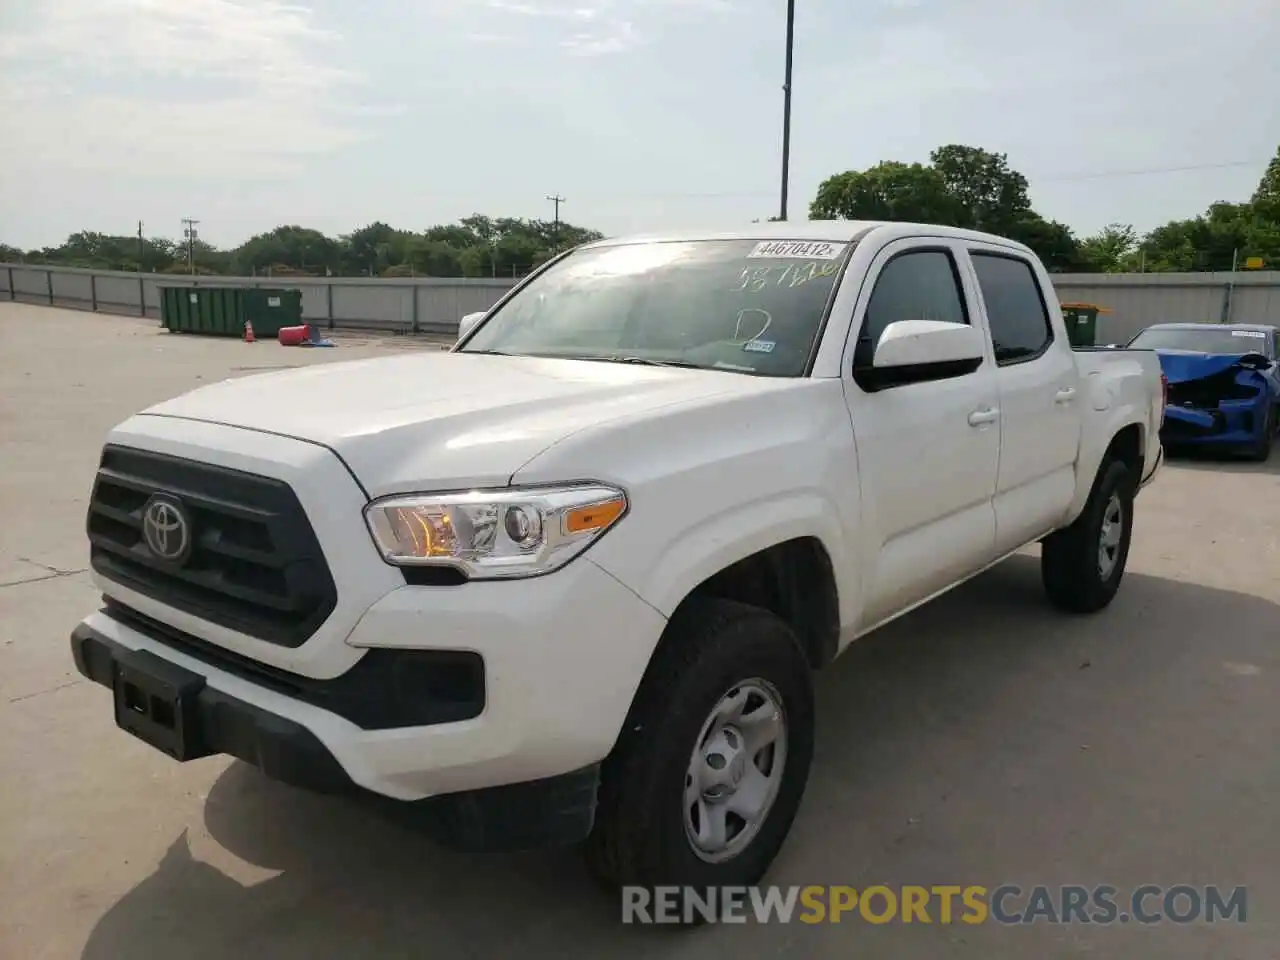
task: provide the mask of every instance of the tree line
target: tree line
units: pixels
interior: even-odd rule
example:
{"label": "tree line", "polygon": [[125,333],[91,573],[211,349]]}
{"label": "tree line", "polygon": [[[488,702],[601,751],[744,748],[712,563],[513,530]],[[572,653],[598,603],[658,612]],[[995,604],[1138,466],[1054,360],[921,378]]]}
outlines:
{"label": "tree line", "polygon": [[36,263],[99,269],[181,274],[189,273],[189,259],[197,273],[209,275],[506,277],[521,276],[560,250],[602,238],[604,234],[564,222],[492,217],[476,214],[453,224],[432,226],[421,232],[399,230],[379,221],[336,238],[303,226],[287,225],[254,236],[235,249],[218,249],[198,239],[190,243],[140,235],[120,236],[91,232],[73,233],[61,246],[25,251],[0,243],[0,261]]}
{"label": "tree line", "polygon": [[1030,204],[1027,178],[1010,166],[1006,155],[964,145],[944,145],[931,152],[929,163],[882,162],[868,169],[835,174],[822,182],[808,212],[812,219],[882,219],[921,222],[975,229],[1008,237],[1031,246],[1051,270],[1065,272],[1184,272],[1227,271],[1253,257],[1262,258],[1265,267],[1280,269],[1280,148],[1272,159],[1252,196],[1245,202],[1217,202],[1199,216],[1169,222],[1141,236],[1131,224],[1112,223],[1095,235],[1077,238],[1067,225],[1040,216]]}
{"label": "tree line", "polygon": [[[1166,223],[1143,235],[1130,224],[1114,223],[1092,236],[1077,237],[1067,225],[1041,216],[1030,204],[1028,179],[1009,165],[1007,155],[965,145],[944,145],[933,151],[927,164],[885,161],[867,169],[834,174],[821,183],[808,211],[811,219],[904,220],[977,229],[1019,240],[1035,250],[1051,270],[1060,272],[1223,271],[1257,256],[1269,269],[1280,269],[1280,149],[1269,164],[1255,192],[1246,202],[1215,202],[1202,215]],[[378,221],[335,239],[311,228],[289,225],[256,235],[235,249],[222,250],[196,239],[192,244],[152,237],[76,232],[59,246],[26,251],[0,243],[0,260],[143,272],[187,273],[189,251],[197,273],[222,275],[511,277],[523,275],[562,249],[604,237],[599,231],[560,222],[475,215],[452,224],[432,226],[420,232],[400,230]]]}

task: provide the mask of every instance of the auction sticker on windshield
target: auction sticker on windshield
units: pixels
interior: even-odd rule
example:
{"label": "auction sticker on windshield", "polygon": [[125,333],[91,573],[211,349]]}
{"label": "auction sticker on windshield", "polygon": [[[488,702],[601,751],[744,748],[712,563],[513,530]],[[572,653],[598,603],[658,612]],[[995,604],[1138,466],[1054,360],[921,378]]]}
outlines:
{"label": "auction sticker on windshield", "polygon": [[1232,336],[1237,337],[1265,339],[1266,335],[1263,331],[1243,330],[1232,331]]}
{"label": "auction sticker on windshield", "polygon": [[822,241],[782,240],[778,241],[763,241],[757,244],[747,256],[754,259],[765,258],[794,258],[828,260],[838,259],[846,249],[847,244]]}

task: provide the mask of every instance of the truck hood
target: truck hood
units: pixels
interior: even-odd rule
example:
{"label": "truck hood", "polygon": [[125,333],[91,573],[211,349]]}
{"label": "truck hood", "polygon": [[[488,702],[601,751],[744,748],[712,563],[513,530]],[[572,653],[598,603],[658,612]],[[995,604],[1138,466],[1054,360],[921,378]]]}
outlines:
{"label": "truck hood", "polygon": [[1244,354],[1221,354],[1168,350],[1157,350],[1162,371],[1170,383],[1177,383],[1210,377],[1230,369],[1235,366]]}
{"label": "truck hood", "polygon": [[437,490],[504,485],[519,468],[560,439],[604,421],[732,393],[751,393],[769,389],[769,379],[716,371],[656,367],[631,364],[469,354],[421,352],[392,357],[317,365],[221,381],[146,409],[142,415],[171,417],[222,424],[282,435],[323,445],[338,453],[371,497],[420,490],[424,483]]}

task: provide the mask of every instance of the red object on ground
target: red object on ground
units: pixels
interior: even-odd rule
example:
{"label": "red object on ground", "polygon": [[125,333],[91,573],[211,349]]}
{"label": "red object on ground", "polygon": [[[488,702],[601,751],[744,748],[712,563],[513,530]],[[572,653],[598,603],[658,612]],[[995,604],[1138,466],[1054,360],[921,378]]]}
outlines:
{"label": "red object on ground", "polygon": [[288,327],[281,327],[278,332],[278,340],[281,345],[286,346],[298,346],[310,338],[310,326],[305,324],[304,325]]}
{"label": "red object on ground", "polygon": [[254,333],[251,321],[247,320],[245,321],[243,338],[244,342],[249,343],[257,342]]}

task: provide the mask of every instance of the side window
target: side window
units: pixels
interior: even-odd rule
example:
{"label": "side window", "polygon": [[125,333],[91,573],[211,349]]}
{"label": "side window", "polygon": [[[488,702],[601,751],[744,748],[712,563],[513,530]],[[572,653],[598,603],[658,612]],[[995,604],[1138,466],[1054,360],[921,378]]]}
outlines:
{"label": "side window", "polygon": [[1038,357],[1053,340],[1053,331],[1039,283],[1030,264],[1020,258],[976,252],[971,252],[972,259],[985,305],[997,364],[1017,363]]}
{"label": "side window", "polygon": [[899,255],[888,262],[877,277],[868,305],[856,348],[855,366],[869,365],[876,345],[885,328],[891,323],[906,320],[931,320],[967,324],[968,320],[957,272],[951,254],[938,250],[923,250]]}

